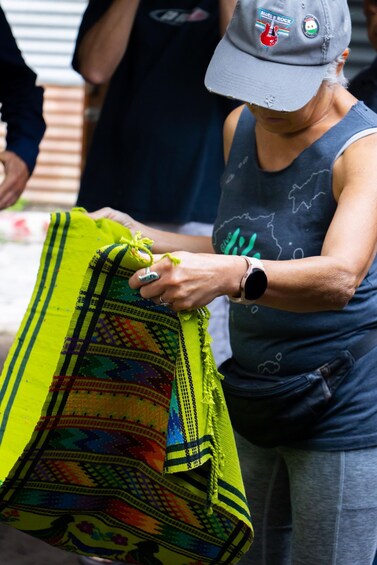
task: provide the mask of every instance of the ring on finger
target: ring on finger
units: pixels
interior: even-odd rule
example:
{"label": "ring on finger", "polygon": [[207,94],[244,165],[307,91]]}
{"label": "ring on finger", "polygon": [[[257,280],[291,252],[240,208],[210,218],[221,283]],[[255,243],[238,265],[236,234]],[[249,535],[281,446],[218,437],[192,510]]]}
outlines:
{"label": "ring on finger", "polygon": [[163,300],[162,296],[162,294],[159,298],[160,305],[163,306],[169,306],[172,304],[169,302],[167,302]]}
{"label": "ring on finger", "polygon": [[141,282],[145,283],[149,283],[159,279],[160,278],[157,272],[153,271],[151,271],[149,266],[145,268],[145,274],[143,275],[139,275],[138,277],[140,281]]}

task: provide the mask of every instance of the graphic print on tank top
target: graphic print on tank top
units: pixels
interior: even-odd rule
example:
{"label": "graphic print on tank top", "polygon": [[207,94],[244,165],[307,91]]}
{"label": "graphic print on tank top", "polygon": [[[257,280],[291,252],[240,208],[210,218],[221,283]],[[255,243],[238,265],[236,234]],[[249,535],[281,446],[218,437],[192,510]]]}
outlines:
{"label": "graphic print on tank top", "polygon": [[269,171],[258,166],[258,153],[255,132],[255,119],[246,105],[239,118],[227,165],[221,181],[222,193],[217,219],[214,228],[213,243],[216,251],[225,254],[248,255],[263,259],[276,260],[297,259],[321,254],[323,242],[337,206],[332,189],[332,171],[335,160],[354,138],[376,127],[376,115],[358,101],[341,120],[310,145],[301,151],[291,163],[279,171]]}
{"label": "graphic print on tank top", "polygon": [[[274,200],[270,199],[270,213],[252,214],[252,212],[239,213],[226,218],[220,223],[216,223],[213,237],[216,246],[221,253],[228,255],[246,255],[260,259],[267,258],[273,260],[302,258],[312,251],[306,248],[311,243],[306,236],[299,235],[296,226],[301,227],[307,223],[308,219],[315,223],[315,218],[321,216],[321,211],[327,203],[326,192],[323,188],[329,182],[323,177],[330,173],[330,169],[322,169],[311,173],[299,183],[288,184],[279,196],[278,201],[272,210]],[[237,184],[237,173],[227,176],[225,184]],[[245,163],[244,158],[238,165],[239,171]],[[255,209],[261,208],[257,203]],[[312,228],[304,228],[311,232]]]}

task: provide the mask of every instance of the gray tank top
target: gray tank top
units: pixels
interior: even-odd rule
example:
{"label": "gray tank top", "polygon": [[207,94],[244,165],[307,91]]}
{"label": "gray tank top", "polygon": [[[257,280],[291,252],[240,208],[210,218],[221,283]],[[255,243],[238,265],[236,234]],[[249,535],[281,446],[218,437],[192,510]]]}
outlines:
{"label": "gray tank top", "polygon": [[[255,120],[246,107],[240,118],[226,169],[222,179],[222,195],[212,240],[217,253],[245,255],[280,261],[321,254],[322,243],[336,208],[332,192],[332,171],[334,162],[345,146],[361,132],[377,126],[377,116],[359,101],[343,119],[297,157],[287,168],[278,172],[270,172],[259,169],[256,157]],[[288,376],[312,370],[334,359],[340,351],[356,343],[369,329],[377,327],[377,263],[375,259],[364,280],[347,306],[340,311],[297,314],[255,305],[230,304],[230,329],[233,357],[220,368],[225,377],[224,386],[230,385],[233,395],[238,388],[241,396],[250,374]],[[324,450],[344,450],[377,446],[377,346],[356,362],[336,390],[324,413],[312,428],[307,438],[289,444],[297,448]]]}
{"label": "gray tank top", "polygon": [[[332,192],[332,172],[334,161],[349,139],[359,132],[377,126],[377,115],[360,102],[355,104],[346,116],[303,152],[286,168],[275,173],[259,169],[256,157],[255,120],[246,106],[239,120],[226,169],[222,179],[222,194],[213,234],[213,243],[217,253],[247,255],[265,259],[282,261],[320,255],[324,238],[336,209],[336,204]],[[244,376],[249,370],[260,374],[291,375],[313,369],[330,360],[337,351],[354,342],[366,329],[377,326],[377,264],[375,260],[365,279],[348,305],[341,311],[310,313],[291,313],[260,306],[231,304],[230,325],[232,351],[238,366]]]}

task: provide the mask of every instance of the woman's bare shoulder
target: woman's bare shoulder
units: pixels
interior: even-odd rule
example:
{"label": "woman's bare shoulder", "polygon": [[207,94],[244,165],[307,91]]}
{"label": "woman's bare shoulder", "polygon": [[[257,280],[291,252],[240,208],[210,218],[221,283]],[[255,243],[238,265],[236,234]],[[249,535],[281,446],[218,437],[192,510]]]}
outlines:
{"label": "woman's bare shoulder", "polygon": [[244,103],[233,110],[227,117],[224,123],[223,137],[224,141],[224,154],[225,160],[227,162],[235,131],[241,114],[245,106]]}

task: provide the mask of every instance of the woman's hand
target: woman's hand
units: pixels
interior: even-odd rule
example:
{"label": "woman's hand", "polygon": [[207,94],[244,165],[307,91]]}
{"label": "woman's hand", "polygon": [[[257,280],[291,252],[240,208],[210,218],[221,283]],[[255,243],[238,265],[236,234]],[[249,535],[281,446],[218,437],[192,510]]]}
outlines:
{"label": "woman's hand", "polygon": [[88,214],[93,220],[108,219],[112,220],[128,228],[132,231],[138,230],[140,225],[139,223],[135,221],[132,217],[127,214],[113,209],[109,207],[105,207],[94,212]]}
{"label": "woman's hand", "polygon": [[132,289],[140,289],[140,294],[144,298],[153,300],[157,304],[167,303],[174,311],[189,310],[207,305],[217,296],[229,294],[236,295],[239,291],[240,281],[245,271],[245,262],[243,258],[238,256],[228,256],[202,253],[174,252],[173,257],[180,261],[177,265],[167,256],[154,256],[154,261],[151,271],[156,272],[159,278],[150,282],[145,282],[138,277],[145,275],[145,268],[141,269],[134,273],[129,282]]}

